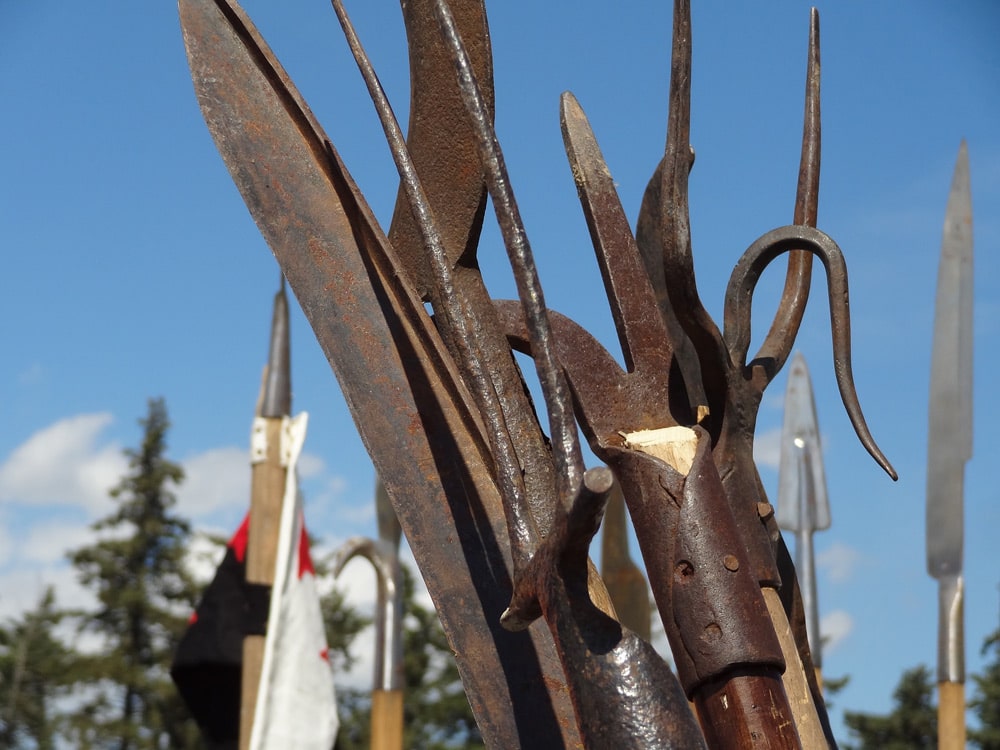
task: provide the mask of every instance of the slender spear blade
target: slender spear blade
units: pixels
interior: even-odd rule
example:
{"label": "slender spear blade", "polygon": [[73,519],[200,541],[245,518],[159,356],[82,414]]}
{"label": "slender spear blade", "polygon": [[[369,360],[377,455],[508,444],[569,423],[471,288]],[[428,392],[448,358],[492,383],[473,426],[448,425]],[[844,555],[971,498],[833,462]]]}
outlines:
{"label": "slender spear blade", "polygon": [[972,301],[973,255],[971,193],[967,147],[964,140],[960,147],[947,206],[938,276],[931,367],[927,496],[927,562],[929,575],[938,579],[961,574],[963,553],[963,499],[964,467],[972,453]]}
{"label": "slender spear blade", "polygon": [[287,416],[291,415],[290,343],[289,328],[289,311],[283,276],[279,290],[274,299],[269,356],[260,399],[259,416],[269,418]]}
{"label": "slender spear blade", "polygon": [[961,692],[965,677],[964,652],[964,585],[962,575],[963,556],[964,468],[972,452],[972,300],[973,256],[971,194],[967,148],[964,140],[960,147],[947,206],[939,268],[932,352],[929,418],[927,502],[927,565],[929,574],[939,581],[938,681],[942,689],[939,707],[942,747],[964,746],[964,699]]}

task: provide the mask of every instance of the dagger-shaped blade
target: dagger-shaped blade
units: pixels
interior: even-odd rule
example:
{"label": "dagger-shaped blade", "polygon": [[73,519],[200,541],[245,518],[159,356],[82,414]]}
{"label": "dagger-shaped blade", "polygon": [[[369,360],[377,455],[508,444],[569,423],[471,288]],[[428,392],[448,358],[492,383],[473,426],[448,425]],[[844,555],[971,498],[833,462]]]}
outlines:
{"label": "dagger-shaped blade", "polygon": [[797,352],[792,361],[786,390],[784,420],[782,433],[776,517],[780,527],[794,533],[796,538],[795,563],[805,614],[809,644],[813,662],[818,670],[822,665],[822,654],[814,555],[812,540],[813,531],[828,529],[831,521],[815,406],[809,373],[803,355]]}
{"label": "dagger-shaped blade", "polygon": [[963,140],[959,150],[946,211],[938,276],[931,367],[927,495],[927,564],[929,574],[940,582],[940,604],[938,682],[962,682],[964,678],[964,648],[962,628],[963,503],[964,467],[972,453],[972,316],[973,248],[971,194],[967,146]]}

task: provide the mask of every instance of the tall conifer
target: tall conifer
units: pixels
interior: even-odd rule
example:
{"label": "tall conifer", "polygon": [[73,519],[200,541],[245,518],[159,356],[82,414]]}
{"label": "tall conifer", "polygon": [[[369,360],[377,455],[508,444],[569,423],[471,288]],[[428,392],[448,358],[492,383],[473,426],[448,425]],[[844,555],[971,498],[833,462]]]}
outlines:
{"label": "tall conifer", "polygon": [[163,399],[150,399],[146,417],[139,422],[144,432],[139,450],[126,450],[130,471],[110,493],[118,506],[113,512],[93,525],[98,541],[69,553],[81,583],[95,594],[98,603],[95,611],[78,613],[79,631],[93,635],[97,642],[92,652],[80,658],[79,674],[88,685],[81,708],[70,719],[76,746],[125,750],[200,747],[197,730],[180,701],[167,672],[173,652],[198,594],[183,562],[191,533],[187,522],[172,512],[175,501],[173,490],[183,479],[182,467],[166,459],[166,437],[170,424]]}

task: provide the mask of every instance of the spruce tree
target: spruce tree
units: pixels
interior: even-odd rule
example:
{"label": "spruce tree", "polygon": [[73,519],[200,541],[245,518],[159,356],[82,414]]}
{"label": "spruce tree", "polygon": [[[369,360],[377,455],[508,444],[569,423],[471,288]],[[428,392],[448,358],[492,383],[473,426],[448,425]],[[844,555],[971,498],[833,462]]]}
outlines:
{"label": "spruce tree", "polygon": [[937,711],[933,700],[935,689],[930,670],[925,666],[919,666],[904,672],[893,694],[894,704],[891,712],[884,716],[848,711],[844,711],[844,721],[851,732],[851,740],[858,743],[846,746],[855,750],[918,750],[922,748],[937,748]]}
{"label": "spruce tree", "polygon": [[63,616],[55,607],[54,590],[50,586],[44,593],[35,609],[24,613],[20,619],[12,619],[0,629],[0,748],[34,747],[38,750],[51,750],[59,745],[60,722],[54,703],[66,693],[71,677],[72,654],[54,633]]}
{"label": "spruce tree", "polygon": [[197,729],[179,699],[168,674],[172,654],[195,603],[197,590],[186,569],[184,559],[190,535],[189,524],[171,511],[176,501],[172,490],[184,479],[181,467],[166,458],[169,419],[163,399],[150,399],[147,416],[139,422],[144,432],[139,450],[126,450],[130,471],[110,493],[117,506],[111,514],[92,525],[98,540],[69,554],[81,583],[95,594],[98,603],[95,611],[76,613],[80,631],[94,636],[98,647],[78,660],[77,671],[82,684],[80,708],[69,718],[75,746],[124,750],[201,747]]}
{"label": "spruce tree", "polygon": [[982,650],[984,656],[993,651],[993,661],[985,663],[983,673],[972,676],[975,686],[975,693],[969,705],[978,721],[978,727],[969,731],[970,744],[983,750],[1000,750],[1000,630],[997,630],[985,640]]}

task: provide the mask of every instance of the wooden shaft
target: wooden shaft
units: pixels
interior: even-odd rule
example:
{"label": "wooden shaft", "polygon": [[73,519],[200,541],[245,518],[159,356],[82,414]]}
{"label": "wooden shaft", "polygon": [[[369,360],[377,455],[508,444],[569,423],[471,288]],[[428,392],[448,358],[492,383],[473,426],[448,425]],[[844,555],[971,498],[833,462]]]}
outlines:
{"label": "wooden shaft", "polygon": [[616,483],[607,506],[603,523],[601,574],[621,624],[633,631],[641,638],[647,641],[651,640],[651,611],[649,587],[642,572],[630,557],[625,502],[620,486]]}
{"label": "wooden shaft", "polygon": [[803,746],[788,711],[788,704],[780,674],[776,671],[755,670],[753,674],[739,673],[704,683],[695,694],[695,704],[708,747],[712,750],[731,750],[737,748],[746,748],[774,750],[802,750]]}
{"label": "wooden shaft", "polygon": [[938,704],[938,750],[963,750],[966,746],[965,697],[963,683],[949,682],[942,682],[937,685],[939,689]]}
{"label": "wooden shaft", "polygon": [[403,750],[403,690],[395,690],[374,690],[372,694],[371,725],[371,741],[370,750]]}
{"label": "wooden shaft", "polygon": [[803,746],[812,750],[830,747],[830,743],[825,734],[793,634],[778,592],[771,588],[764,588],[762,591],[781,646],[786,665],[782,680],[788,699],[794,722]]}
{"label": "wooden shaft", "polygon": [[[271,587],[274,582],[280,520],[287,470],[281,463],[281,442],[282,420],[277,418],[263,420],[266,440],[266,453],[263,460],[252,464],[250,517],[246,555],[246,581]],[[244,638],[241,689],[240,750],[248,750],[263,662],[265,636],[251,635]]]}

